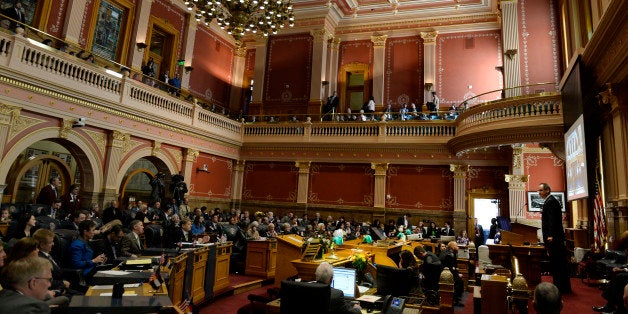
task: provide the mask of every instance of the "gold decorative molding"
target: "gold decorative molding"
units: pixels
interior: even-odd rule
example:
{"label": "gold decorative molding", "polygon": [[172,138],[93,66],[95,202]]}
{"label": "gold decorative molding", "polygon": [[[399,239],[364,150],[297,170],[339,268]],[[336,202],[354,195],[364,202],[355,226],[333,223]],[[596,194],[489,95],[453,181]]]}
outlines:
{"label": "gold decorative molding", "polygon": [[468,165],[454,164],[450,164],[450,171],[453,172],[455,177],[466,177],[466,173],[472,168]]}
{"label": "gold decorative molding", "polygon": [[98,132],[85,129],[84,131],[86,135],[94,141],[96,147],[99,151],[100,153],[104,155],[106,150],[107,142],[107,135],[101,132]]}
{"label": "gold decorative molding", "polygon": [[524,183],[528,182],[529,178],[529,175],[514,175],[508,174],[506,175],[505,176],[505,181],[509,183]]}
{"label": "gold decorative molding", "polygon": [[118,148],[122,149],[123,152],[127,152],[129,148],[130,142],[130,135],[131,134],[122,132],[115,130],[114,129],[111,133],[112,146]]}
{"label": "gold decorative molding", "polygon": [[383,176],[387,174],[389,163],[371,163],[371,169],[375,170],[375,176]]}
{"label": "gold decorative molding", "polygon": [[242,172],[245,170],[246,164],[246,160],[233,160],[234,170],[238,172]]}
{"label": "gold decorative molding", "polygon": [[511,145],[513,150],[512,154],[513,158],[512,161],[512,165],[513,169],[518,169],[522,167],[523,167],[523,154],[524,146],[521,144],[515,144]]}
{"label": "gold decorative molding", "polygon": [[313,37],[314,41],[314,43],[323,43],[327,42],[327,41],[331,35],[332,34],[325,29],[312,29],[311,31],[310,29],[310,33]]}
{"label": "gold decorative molding", "polygon": [[0,126],[5,125],[10,127],[8,136],[8,140],[12,139],[26,129],[31,127],[34,125],[44,122],[44,120],[42,120],[24,116],[21,115],[21,107],[13,106],[5,104],[0,104]]}
{"label": "gold decorative molding", "polygon": [[59,129],[59,137],[65,139],[67,139],[69,132],[72,131],[72,127],[74,123],[74,120],[64,119],[62,125]]}
{"label": "gold decorative molding", "polygon": [[196,162],[197,159],[200,154],[199,150],[188,148],[186,148],[185,151],[185,161],[188,162]]}
{"label": "gold decorative molding", "polygon": [[174,148],[164,148],[164,150],[169,152],[173,157],[177,164],[179,168],[183,160],[183,154],[181,150],[182,149]]}
{"label": "gold decorative molding", "polygon": [[245,57],[247,52],[247,49],[246,44],[243,43],[239,41],[236,42],[235,51],[235,56],[238,57]]}
{"label": "gold decorative molding", "polygon": [[296,166],[299,170],[299,174],[309,174],[310,171],[311,161],[296,161],[295,164],[295,168]]}
{"label": "gold decorative molding", "polygon": [[329,44],[331,49],[337,51],[339,48],[340,42],[341,44],[341,39],[338,37],[331,37],[329,40]]}
{"label": "gold decorative molding", "polygon": [[19,118],[21,109],[20,107],[12,106],[4,104],[0,104],[0,125],[5,125],[12,126],[15,120]]}
{"label": "gold decorative molding", "polygon": [[151,153],[151,156],[157,156],[160,151],[161,147],[161,142],[157,141],[154,141]]}
{"label": "gold decorative molding", "polygon": [[388,36],[386,35],[373,35],[372,37],[371,35],[371,40],[373,43],[375,48],[384,48],[386,44],[386,41]]}
{"label": "gold decorative molding", "polygon": [[424,44],[431,43],[435,43],[438,33],[438,31],[433,31],[431,32],[421,32],[420,35],[424,42]]}

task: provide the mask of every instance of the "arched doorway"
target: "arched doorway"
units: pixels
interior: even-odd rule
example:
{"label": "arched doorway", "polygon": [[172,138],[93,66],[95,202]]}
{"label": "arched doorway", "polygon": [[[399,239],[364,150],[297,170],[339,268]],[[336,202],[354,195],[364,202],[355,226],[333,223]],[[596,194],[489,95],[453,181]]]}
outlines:
{"label": "arched doorway", "polygon": [[166,190],[166,197],[169,197],[168,190],[169,184],[171,180],[171,176],[167,167],[164,162],[157,158],[152,156],[150,157],[143,157],[134,162],[125,174],[120,187],[120,195],[119,202],[125,208],[129,208],[129,205],[133,205],[134,202],[141,201],[145,203],[149,203],[151,199],[152,186],[150,184],[151,179],[159,172],[166,174],[164,181],[164,186]]}

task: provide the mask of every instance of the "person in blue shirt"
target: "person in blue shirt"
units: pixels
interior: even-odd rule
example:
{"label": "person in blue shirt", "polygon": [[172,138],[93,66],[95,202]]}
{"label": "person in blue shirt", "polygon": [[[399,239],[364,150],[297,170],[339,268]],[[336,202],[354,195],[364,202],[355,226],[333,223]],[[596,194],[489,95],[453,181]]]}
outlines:
{"label": "person in blue shirt", "polygon": [[201,235],[205,233],[206,229],[204,219],[205,218],[201,215],[197,215],[194,217],[194,221],[192,225],[191,232],[193,236]]}
{"label": "person in blue shirt", "polygon": [[72,268],[83,269],[83,275],[89,277],[93,274],[96,265],[106,261],[106,257],[104,253],[94,257],[94,253],[92,249],[89,245],[89,241],[93,238],[95,233],[96,223],[90,220],[84,220],[79,225],[79,238],[73,241],[68,248]]}

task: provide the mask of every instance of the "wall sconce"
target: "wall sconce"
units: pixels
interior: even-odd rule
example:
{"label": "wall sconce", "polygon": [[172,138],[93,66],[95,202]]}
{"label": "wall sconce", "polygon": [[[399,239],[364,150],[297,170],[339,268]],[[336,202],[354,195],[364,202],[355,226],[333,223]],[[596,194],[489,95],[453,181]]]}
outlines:
{"label": "wall sconce", "polygon": [[290,87],[290,85],[286,83],[285,84],[285,88],[287,91]]}
{"label": "wall sconce", "polygon": [[510,49],[506,51],[505,54],[508,58],[510,60],[512,60],[513,56],[517,54],[517,49]]}
{"label": "wall sconce", "polygon": [[208,171],[208,169],[207,164],[203,164],[202,167],[198,167],[196,170],[197,173],[200,172],[210,173],[210,171]]}
{"label": "wall sconce", "polygon": [[429,91],[431,91],[433,87],[433,83],[425,83],[424,85],[426,90]]}
{"label": "wall sconce", "polygon": [[320,82],[322,83],[322,86],[326,86],[329,85],[329,81],[323,80],[325,81]]}
{"label": "wall sconce", "polygon": [[143,42],[140,42],[136,43],[136,44],[138,51],[144,51],[144,50],[147,46],[147,44]]}
{"label": "wall sconce", "polygon": [[187,74],[188,73],[190,72],[193,71],[194,68],[191,66],[185,66],[184,68]]}

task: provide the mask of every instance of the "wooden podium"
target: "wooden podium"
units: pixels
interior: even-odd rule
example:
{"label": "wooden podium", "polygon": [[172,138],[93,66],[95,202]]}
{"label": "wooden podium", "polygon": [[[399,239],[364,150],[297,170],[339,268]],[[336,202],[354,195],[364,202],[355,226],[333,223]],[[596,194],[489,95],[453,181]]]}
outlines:
{"label": "wooden podium", "polygon": [[297,275],[297,270],[290,261],[301,258],[304,241],[303,237],[292,234],[290,235],[281,235],[276,238],[277,242],[277,255],[275,273],[275,285],[277,286],[281,285],[281,281],[293,276]]}
{"label": "wooden podium", "polygon": [[268,240],[252,241],[248,241],[247,245],[246,266],[245,271],[246,275],[257,276],[268,279],[269,278],[275,277],[277,258],[277,240],[273,239]]}
{"label": "wooden podium", "polygon": [[519,262],[519,270],[526,280],[530,288],[533,289],[541,282],[541,271],[540,262],[544,259],[546,251],[545,247],[536,245],[488,245],[489,249],[489,254],[492,264],[506,267],[510,267],[511,261],[510,262],[511,251],[515,257],[516,256]]}

